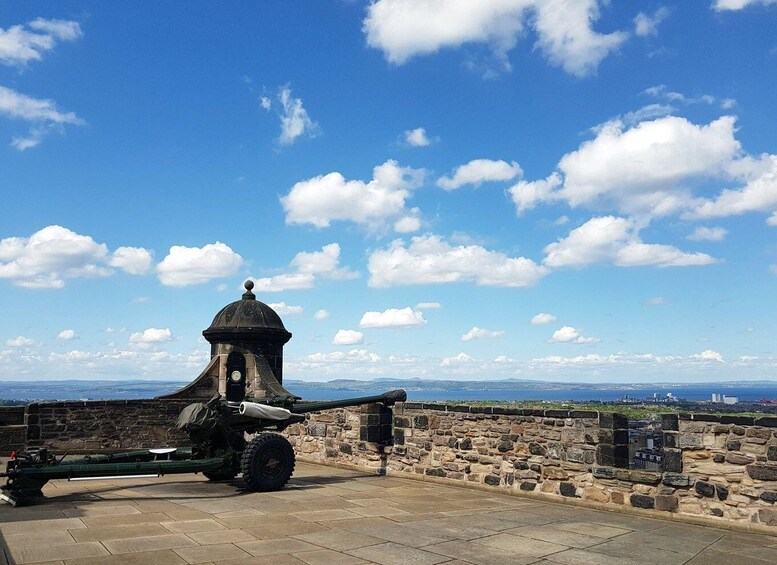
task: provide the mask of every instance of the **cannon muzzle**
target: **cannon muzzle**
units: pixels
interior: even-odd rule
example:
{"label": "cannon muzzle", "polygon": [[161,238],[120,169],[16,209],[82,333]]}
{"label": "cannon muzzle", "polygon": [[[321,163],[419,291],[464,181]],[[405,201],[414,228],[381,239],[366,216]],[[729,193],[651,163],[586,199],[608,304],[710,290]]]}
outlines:
{"label": "cannon muzzle", "polygon": [[401,389],[397,389],[378,395],[331,401],[299,402],[290,407],[291,412],[299,414],[337,408],[357,406],[365,404],[380,403],[386,406],[392,406],[397,402],[404,402],[407,398],[406,392]]}

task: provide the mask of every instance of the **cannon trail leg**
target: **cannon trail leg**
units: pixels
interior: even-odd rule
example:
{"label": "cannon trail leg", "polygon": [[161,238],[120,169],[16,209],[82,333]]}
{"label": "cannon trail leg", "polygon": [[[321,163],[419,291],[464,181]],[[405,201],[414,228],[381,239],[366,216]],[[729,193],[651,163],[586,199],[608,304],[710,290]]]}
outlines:
{"label": "cannon trail leg", "polygon": [[250,442],[243,453],[241,464],[243,477],[249,488],[254,491],[275,491],[281,489],[289,480],[294,470],[295,464],[295,457],[293,449],[288,440],[279,434],[271,433],[262,433]]}

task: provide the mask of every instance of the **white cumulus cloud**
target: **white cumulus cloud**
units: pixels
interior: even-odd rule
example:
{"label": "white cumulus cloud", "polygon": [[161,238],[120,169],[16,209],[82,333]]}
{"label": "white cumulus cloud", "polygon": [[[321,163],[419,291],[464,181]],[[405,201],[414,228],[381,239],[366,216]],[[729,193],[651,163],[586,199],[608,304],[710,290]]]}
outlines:
{"label": "white cumulus cloud", "polygon": [[713,350],[705,350],[698,354],[694,354],[689,357],[695,361],[710,362],[718,362],[723,363],[725,362],[722,355],[720,353]]}
{"label": "white cumulus cloud", "polygon": [[76,332],[72,329],[65,329],[60,332],[57,337],[59,340],[66,341],[74,340],[79,338]]}
{"label": "white cumulus cloud", "polygon": [[302,306],[297,306],[289,305],[284,302],[280,302],[278,303],[269,303],[268,305],[280,315],[297,315],[301,314],[305,311]]}
{"label": "white cumulus cloud", "polygon": [[461,341],[467,341],[483,339],[496,339],[504,336],[506,331],[493,331],[475,326],[466,333],[461,336]]}
{"label": "white cumulus cloud", "polygon": [[547,325],[557,320],[556,316],[551,314],[545,313],[539,313],[532,318],[530,323],[533,325]]}
{"label": "white cumulus cloud", "polygon": [[405,130],[403,133],[404,142],[411,147],[425,147],[430,145],[432,141],[427,135],[425,128],[420,127],[412,130]]}
{"label": "white cumulus cloud", "polygon": [[62,288],[66,278],[105,277],[115,272],[109,267],[118,267],[132,274],[136,274],[137,263],[116,260],[124,254],[121,250],[132,249],[138,254],[149,253],[141,248],[119,248],[112,257],[106,245],[95,242],[90,236],[81,235],[61,226],[54,225],[45,227],[29,237],[11,237],[0,240],[0,278],[9,279],[15,285],[28,288]]}
{"label": "white cumulus cloud", "polygon": [[4,86],[0,86],[0,117],[25,121],[31,124],[29,131],[22,136],[14,137],[10,145],[21,151],[35,147],[41,143],[47,134],[53,131],[64,132],[64,125],[85,125],[84,121],[72,112],[62,112],[57,109],[55,104],[52,100],[38,99],[22,94]]}
{"label": "white cumulus cloud", "polygon": [[368,267],[370,274],[369,287],[385,287],[405,285],[450,283],[469,281],[482,286],[519,287],[532,286],[548,273],[547,269],[524,257],[510,257],[501,252],[491,251],[477,245],[463,245],[453,246],[436,235],[431,234],[412,238],[408,246],[401,240],[394,241],[386,249],[374,251],[369,258]]}
{"label": "white cumulus cloud", "polygon": [[545,55],[552,65],[561,67],[570,74],[585,76],[595,72],[600,62],[624,42],[629,34],[620,31],[607,34],[599,34],[591,26],[599,17],[599,0],[481,0],[474,2],[467,0],[378,0],[370,5],[362,27],[369,46],[383,51],[389,62],[400,65],[415,56],[432,54],[444,48],[456,48],[466,44],[488,44],[496,59],[509,71],[510,66],[507,55],[524,35],[527,27],[533,29],[537,37],[535,45]]}
{"label": "white cumulus cloud", "polygon": [[38,343],[34,340],[21,335],[14,338],[6,341],[6,346],[16,348],[27,348],[35,346]]}
{"label": "white cumulus cloud", "polygon": [[416,310],[422,310],[439,309],[443,306],[438,302],[420,302],[415,307]]}
{"label": "white cumulus cloud", "polygon": [[503,160],[476,159],[456,168],[451,176],[443,176],[437,180],[437,186],[449,191],[457,189],[468,184],[478,187],[485,182],[507,182],[524,173],[518,162],[513,161],[509,163]]}
{"label": "white cumulus cloud", "polygon": [[[736,117],[723,116],[707,124],[695,124],[683,117],[666,116],[627,127],[623,120],[612,120],[595,129],[596,137],[581,144],[578,149],[564,155],[559,161],[557,170],[543,180],[521,181],[509,190],[519,215],[543,202],[565,202],[573,207],[584,207],[598,211],[609,209],[621,214],[649,220],[653,218],[679,214],[683,219],[696,220],[737,215],[754,212],[773,213],[777,210],[777,155],[764,154],[756,156],[745,154],[736,135]],[[667,92],[662,86],[649,88],[658,90],[662,96],[689,102],[683,94]],[[710,197],[709,183],[730,185],[715,196]],[[704,94],[698,100],[716,100]]]}
{"label": "white cumulus cloud", "polygon": [[26,24],[12,26],[6,29],[0,28],[0,63],[9,66],[22,67],[31,61],[40,61],[45,53],[52,50],[58,42],[73,41],[83,36],[79,23],[71,20],[50,20],[38,18]]}
{"label": "white cumulus cloud", "polygon": [[716,0],[713,6],[716,11],[735,11],[744,9],[752,5],[763,5],[765,6],[773,4],[777,4],[777,0]]}
{"label": "white cumulus cloud", "polygon": [[371,311],[365,312],[361,319],[360,324],[360,328],[394,328],[423,326],[427,323],[420,311],[416,311],[409,307],[399,309],[394,308],[385,310],[384,312]]}
{"label": "white cumulus cloud", "polygon": [[578,344],[587,343],[591,343],[601,341],[597,338],[585,337],[575,328],[570,326],[564,326],[554,332],[550,340],[553,343],[574,343]]}
{"label": "white cumulus cloud", "polygon": [[635,34],[641,37],[645,37],[658,34],[658,25],[670,15],[670,10],[664,6],[658,9],[651,15],[641,12],[634,18],[635,30]]}
{"label": "white cumulus cloud", "polygon": [[135,247],[119,247],[114,252],[109,262],[110,266],[120,268],[129,274],[138,275],[143,275],[147,273],[151,270],[153,260],[151,252],[143,248]]}
{"label": "white cumulus cloud", "polygon": [[687,239],[693,241],[720,241],[724,240],[728,232],[725,228],[719,227],[697,227],[694,232],[687,236]]}
{"label": "white cumulus cloud", "polygon": [[474,358],[463,352],[461,352],[455,356],[451,357],[446,357],[442,359],[440,365],[443,367],[447,367],[459,365],[472,363],[474,360]]}
{"label": "white cumulus cloud", "polygon": [[370,226],[390,220],[396,220],[409,215],[405,205],[413,190],[419,187],[423,181],[424,171],[400,166],[396,161],[390,160],[374,168],[373,179],[366,183],[359,180],[346,180],[338,171],[296,183],[287,195],[280,199],[286,214],[286,224],[311,224],[318,228],[328,227],[333,221],[347,221]]}
{"label": "white cumulus cloud", "polygon": [[242,257],[225,244],[218,242],[200,247],[171,246],[168,254],[156,268],[157,274],[161,283],[166,286],[180,287],[206,283],[214,279],[233,276],[243,264]]}
{"label": "white cumulus cloud", "polygon": [[363,343],[364,339],[364,333],[353,330],[340,329],[333,338],[332,345],[355,345]]}
{"label": "white cumulus cloud", "polygon": [[129,342],[135,344],[154,344],[172,341],[173,337],[170,328],[152,328],[147,329],[142,332],[135,332],[130,335]]}
{"label": "white cumulus cloud", "polygon": [[320,309],[315,312],[314,317],[315,320],[323,320],[327,319],[331,316],[330,312],[324,309]]}
{"label": "white cumulus cloud", "polygon": [[592,218],[581,226],[572,230],[567,237],[545,247],[546,257],[542,263],[550,268],[577,267],[598,263],[610,263],[621,267],[644,266],[670,267],[708,265],[715,263],[716,259],[704,253],[686,253],[670,245],[643,243],[638,236],[638,230],[633,220],[611,216]]}
{"label": "white cumulus cloud", "polygon": [[318,278],[334,280],[344,280],[356,278],[359,274],[339,265],[341,248],[336,242],[322,247],[321,251],[309,252],[300,252],[295,255],[290,264],[292,272],[256,279],[255,284],[256,291],[275,292],[290,290],[300,290],[313,288]]}
{"label": "white cumulus cloud", "polygon": [[[277,141],[282,145],[291,145],[301,137],[316,137],[320,132],[320,128],[317,123],[312,120],[304,106],[301,98],[294,98],[290,88],[287,86],[280,89],[278,95],[278,100],[281,106],[280,120],[281,124],[281,133]],[[262,105],[264,108],[264,101]]]}

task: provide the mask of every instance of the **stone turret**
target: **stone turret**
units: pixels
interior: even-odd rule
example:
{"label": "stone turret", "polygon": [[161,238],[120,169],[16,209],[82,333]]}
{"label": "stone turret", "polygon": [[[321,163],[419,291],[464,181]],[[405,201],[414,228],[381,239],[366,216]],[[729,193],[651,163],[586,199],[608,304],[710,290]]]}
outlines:
{"label": "stone turret", "polygon": [[168,398],[183,397],[205,397],[217,392],[228,400],[239,401],[246,396],[263,397],[275,394],[288,394],[281,386],[283,374],[283,347],[293,335],[286,330],[280,317],[269,305],[257,300],[252,291],[254,284],[250,279],[243,284],[246,290],[241,299],[225,306],[216,314],[210,326],[202,332],[204,337],[211,345],[211,361],[199,377],[187,387],[167,396]]}

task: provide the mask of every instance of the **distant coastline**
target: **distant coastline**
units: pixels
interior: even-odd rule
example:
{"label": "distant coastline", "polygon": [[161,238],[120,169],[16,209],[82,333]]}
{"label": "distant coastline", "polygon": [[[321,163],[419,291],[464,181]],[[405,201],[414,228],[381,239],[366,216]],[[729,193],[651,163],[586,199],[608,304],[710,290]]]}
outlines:
{"label": "distant coastline", "polygon": [[[395,388],[404,388],[408,393],[409,400],[424,401],[516,401],[520,400],[575,401],[592,401],[613,402],[624,396],[643,398],[657,396],[662,397],[668,394],[691,401],[708,401],[713,393],[738,396],[741,401],[755,401],[763,399],[777,399],[777,381],[710,382],[706,383],[565,383],[511,379],[499,381],[470,381],[403,379],[377,379],[368,381],[339,379],[326,382],[312,382],[287,380],[283,383],[290,391],[306,399],[315,400],[352,397],[378,393]],[[151,398],[174,391],[188,384],[187,382],[149,381],[64,380],[41,382],[0,381],[0,400],[95,400]]]}

